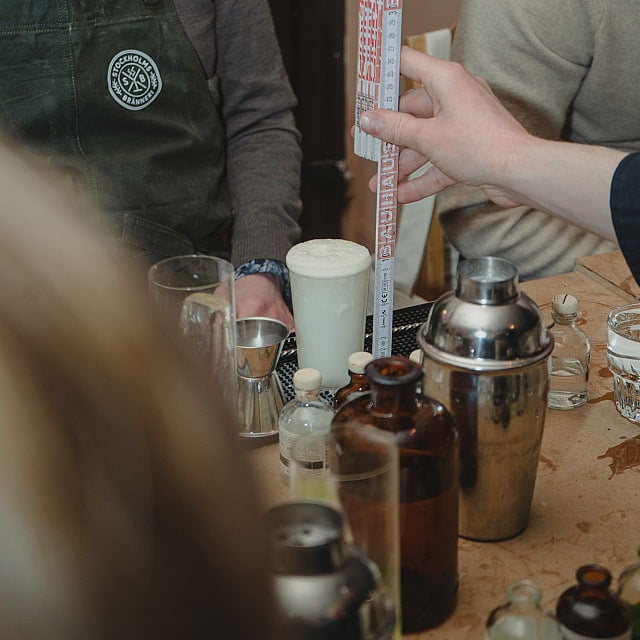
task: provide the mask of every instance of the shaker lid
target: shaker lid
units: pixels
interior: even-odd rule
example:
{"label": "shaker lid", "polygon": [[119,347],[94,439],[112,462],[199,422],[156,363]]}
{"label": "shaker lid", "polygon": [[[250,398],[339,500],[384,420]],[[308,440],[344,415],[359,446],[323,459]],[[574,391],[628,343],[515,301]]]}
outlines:
{"label": "shaker lid", "polygon": [[271,508],[264,516],[267,532],[271,542],[273,568],[276,573],[306,575],[320,574],[331,571],[343,562],[346,551],[343,538],[344,528],[344,521],[340,513],[331,506],[307,501],[298,501],[281,504]]}
{"label": "shaker lid", "polygon": [[541,311],[534,301],[519,291],[517,270],[509,261],[493,257],[467,259],[458,266],[456,290],[446,293],[435,301],[430,310],[427,320],[419,332],[418,341],[425,354],[433,360],[466,369],[496,371],[528,366],[548,356],[553,348],[553,339],[546,327]]}
{"label": "shaker lid", "polygon": [[308,501],[297,501],[275,505],[264,516],[265,527],[271,550],[272,569],[277,605],[274,615],[277,623],[286,629],[286,636],[320,640],[392,640],[395,618],[394,606],[387,590],[382,587],[379,569],[357,549],[344,540],[344,519],[336,509],[326,504]]}

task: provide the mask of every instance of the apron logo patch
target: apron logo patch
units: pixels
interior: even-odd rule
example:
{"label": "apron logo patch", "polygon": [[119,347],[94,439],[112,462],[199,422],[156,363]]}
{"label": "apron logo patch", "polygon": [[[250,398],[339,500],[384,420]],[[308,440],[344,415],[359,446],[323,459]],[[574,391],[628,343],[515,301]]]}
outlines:
{"label": "apron logo patch", "polygon": [[115,102],[126,109],[136,111],[148,107],[158,96],[162,88],[162,80],[157,66],[150,56],[138,50],[124,50],[115,55],[109,64],[107,76],[108,88],[111,95]]}

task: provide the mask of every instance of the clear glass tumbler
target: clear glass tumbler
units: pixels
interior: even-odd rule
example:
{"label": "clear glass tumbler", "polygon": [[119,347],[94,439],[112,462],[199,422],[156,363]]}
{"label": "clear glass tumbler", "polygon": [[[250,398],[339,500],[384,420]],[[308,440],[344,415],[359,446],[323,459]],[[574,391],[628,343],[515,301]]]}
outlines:
{"label": "clear glass tumbler", "polygon": [[227,261],[216,257],[203,255],[187,255],[168,258],[153,265],[148,272],[149,292],[152,302],[170,331],[177,332],[194,358],[208,374],[212,383],[219,387],[231,407],[237,404],[236,337],[234,267]]}
{"label": "clear glass tumbler", "polygon": [[293,448],[290,473],[290,491],[293,499],[328,503],[343,512],[347,525],[347,540],[359,548],[380,570],[383,584],[393,599],[396,611],[396,626],[394,637],[399,639],[401,634],[400,605],[399,489],[398,450],[394,435],[368,425],[347,423],[333,426],[331,432],[310,434],[299,438]]}
{"label": "clear glass tumbler", "polygon": [[616,406],[621,415],[634,422],[640,422],[640,304],[630,304],[615,309],[610,312],[608,318],[608,337],[607,354],[608,366],[614,377],[614,395]]}

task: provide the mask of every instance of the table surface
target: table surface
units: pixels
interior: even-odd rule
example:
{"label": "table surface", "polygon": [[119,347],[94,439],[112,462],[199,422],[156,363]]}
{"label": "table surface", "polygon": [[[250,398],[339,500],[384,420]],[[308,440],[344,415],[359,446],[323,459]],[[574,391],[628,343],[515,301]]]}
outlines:
{"label": "table surface", "polygon": [[[456,610],[449,620],[432,631],[404,636],[411,639],[466,640],[481,638],[486,618],[491,609],[505,601],[505,589],[511,583],[526,578],[533,580],[543,591],[543,605],[552,610],[560,594],[574,583],[575,570],[583,564],[596,563],[606,566],[614,575],[614,584],[623,568],[637,561],[636,551],[640,544],[640,427],[619,416],[613,401],[612,377],[606,366],[606,318],[610,309],[628,302],[615,287],[602,285],[603,275],[576,272],[523,283],[520,288],[535,300],[550,321],[551,298],[558,293],[572,293],[579,301],[579,324],[591,340],[591,358],[588,402],[582,407],[568,411],[548,410],[529,524],[525,531],[511,540],[492,543],[459,540],[459,590]],[[279,479],[278,444],[272,444],[249,452],[265,507],[288,499],[287,490]]]}
{"label": "table surface", "polygon": [[640,298],[640,287],[633,277],[620,250],[614,252],[582,257],[577,260],[575,270],[586,275],[606,288],[616,293],[629,302],[637,302]]}

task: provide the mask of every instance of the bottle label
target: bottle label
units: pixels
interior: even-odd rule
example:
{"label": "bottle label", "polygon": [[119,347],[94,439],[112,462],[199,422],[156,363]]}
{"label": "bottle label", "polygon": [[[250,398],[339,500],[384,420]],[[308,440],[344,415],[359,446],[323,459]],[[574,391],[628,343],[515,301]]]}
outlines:
{"label": "bottle label", "polygon": [[294,448],[302,436],[288,431],[281,428],[279,433],[280,453],[280,465],[281,477],[286,484],[291,474],[292,463],[298,466],[299,472],[308,475],[319,475],[327,466],[329,445],[326,433],[319,432],[312,437],[308,433],[306,438],[295,449],[295,462],[294,459]]}
{"label": "bottle label", "polygon": [[[575,632],[569,629],[563,625],[561,625],[562,636],[563,640],[593,640],[593,637],[583,635]],[[622,634],[617,636],[613,636],[605,638],[601,638],[600,640],[632,640],[631,629]]]}
{"label": "bottle label", "polygon": [[282,425],[279,430],[280,469],[281,477],[285,483],[287,482],[290,474],[290,462],[293,449],[295,442],[299,439],[300,435],[288,431],[282,428]]}

